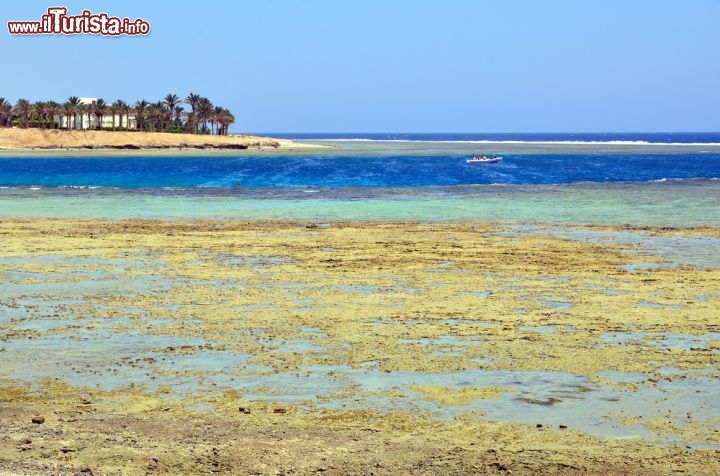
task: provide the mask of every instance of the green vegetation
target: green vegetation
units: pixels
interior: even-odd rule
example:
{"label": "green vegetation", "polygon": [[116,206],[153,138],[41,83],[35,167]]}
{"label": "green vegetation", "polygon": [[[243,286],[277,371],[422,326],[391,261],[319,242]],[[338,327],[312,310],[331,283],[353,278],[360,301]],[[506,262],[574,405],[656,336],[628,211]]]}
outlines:
{"label": "green vegetation", "polygon": [[[165,98],[154,103],[141,99],[131,105],[120,98],[110,104],[102,99],[93,100],[90,104],[83,103],[77,96],[70,96],[63,104],[53,101],[40,101],[32,103],[26,99],[19,99],[14,106],[3,97],[0,97],[0,127],[18,126],[23,128],[34,127],[44,129],[61,129],[130,130],[157,132],[174,132],[227,135],[229,126],[235,122],[234,116],[228,109],[213,105],[209,99],[191,92],[183,102],[176,94],[167,94]],[[186,111],[182,104],[189,104],[191,111]]]}

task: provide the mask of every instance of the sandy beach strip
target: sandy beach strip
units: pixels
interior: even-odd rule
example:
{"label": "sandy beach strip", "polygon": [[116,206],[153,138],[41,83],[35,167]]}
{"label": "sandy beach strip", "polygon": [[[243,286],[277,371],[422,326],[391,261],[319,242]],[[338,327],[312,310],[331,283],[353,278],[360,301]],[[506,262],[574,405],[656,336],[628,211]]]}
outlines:
{"label": "sandy beach strip", "polygon": [[146,155],[150,153],[154,155],[185,155],[213,153],[218,154],[252,152],[253,154],[270,152],[277,153],[289,153],[315,150],[332,149],[331,145],[319,145],[294,142],[290,140],[243,135],[232,135],[224,136],[201,134],[183,134],[152,132],[124,131],[97,131],[93,130],[77,131],[14,128],[0,128],[0,155],[10,156],[19,155],[43,156],[84,155]]}

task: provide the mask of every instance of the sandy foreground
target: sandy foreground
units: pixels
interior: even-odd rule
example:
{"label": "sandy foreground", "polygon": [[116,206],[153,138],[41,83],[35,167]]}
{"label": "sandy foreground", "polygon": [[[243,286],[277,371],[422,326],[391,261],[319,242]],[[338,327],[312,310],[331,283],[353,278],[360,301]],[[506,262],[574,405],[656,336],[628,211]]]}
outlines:
{"label": "sandy foreground", "polygon": [[126,153],[136,151],[158,151],[167,150],[171,152],[207,150],[251,150],[255,152],[264,150],[277,151],[291,151],[322,147],[307,144],[297,143],[290,140],[263,137],[230,135],[226,136],[148,132],[96,131],[92,130],[82,131],[46,130],[34,128],[25,129],[14,127],[12,128],[0,128],[0,152],[13,153],[18,151],[55,154],[68,150],[75,152],[82,150],[94,153],[98,151],[113,151]]}
{"label": "sandy foreground", "polygon": [[[681,385],[691,374],[717,381],[720,340],[686,347],[667,344],[667,335],[701,336],[718,332],[720,270],[681,266],[653,267],[659,259],[628,246],[587,243],[543,235],[504,236],[502,226],[485,223],[428,224],[406,223],[198,222],[53,220],[0,221],[0,272],[5,286],[0,318],[0,474],[540,474],[719,474],[720,418],[698,410],[677,415],[662,402],[676,397],[662,385]],[[619,404],[602,417],[622,427],[636,426],[646,432],[640,437],[590,436],[581,415],[568,414],[566,421],[535,420],[524,424],[495,421],[484,416],[483,405],[505,398],[518,408],[542,409],[591,398],[603,388],[623,395],[645,390],[655,395],[630,413]],[[550,395],[517,392],[506,385],[485,385],[481,380],[454,385],[429,378],[466,371],[551,372],[587,379]],[[719,238],[718,229],[670,230],[648,228],[638,231],[650,235]],[[315,379],[320,390],[292,401],[283,390],[288,381],[300,386]],[[347,376],[373,374],[386,386],[345,384]],[[216,365],[235,356],[246,356],[230,369]],[[607,372],[645,377],[633,380],[609,378]],[[623,265],[644,261],[648,266],[629,272]],[[547,306],[548,296],[573,306]],[[420,376],[406,386],[400,382],[409,375]],[[608,334],[632,339],[606,339]]]}

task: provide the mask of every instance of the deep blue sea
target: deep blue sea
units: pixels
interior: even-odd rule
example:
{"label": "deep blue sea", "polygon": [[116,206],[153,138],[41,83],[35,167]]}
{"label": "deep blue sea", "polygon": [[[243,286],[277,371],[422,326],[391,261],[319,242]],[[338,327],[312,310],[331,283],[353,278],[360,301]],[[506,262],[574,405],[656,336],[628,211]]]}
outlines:
{"label": "deep blue sea", "polygon": [[[720,133],[668,133],[662,134],[269,134],[304,140],[358,142],[371,146],[378,141],[394,141],[389,148],[370,148],[368,153],[355,150],[352,154],[313,152],[306,155],[241,155],[230,152],[226,156],[210,155],[191,157],[145,156],[117,156],[93,157],[83,154],[76,157],[0,157],[0,187],[106,187],[127,189],[150,188],[175,188],[342,187],[415,187],[487,184],[563,184],[583,182],[638,182],[674,180],[720,179],[720,153],[650,153],[634,154],[625,152],[591,153],[525,153],[502,153],[503,161],[497,164],[473,165],[464,162],[474,147],[481,148],[485,140],[511,143],[578,144],[720,144]],[[440,153],[427,154],[427,148],[443,145]]]}
{"label": "deep blue sea", "polygon": [[720,179],[720,155],[549,155],[505,155],[503,161],[497,164],[478,165],[465,163],[466,156],[325,156],[194,157],[169,158],[165,157],[41,158],[0,158],[0,187],[111,187],[116,188],[205,187],[405,187],[486,184],[555,184],[581,182],[620,182],[689,179]]}

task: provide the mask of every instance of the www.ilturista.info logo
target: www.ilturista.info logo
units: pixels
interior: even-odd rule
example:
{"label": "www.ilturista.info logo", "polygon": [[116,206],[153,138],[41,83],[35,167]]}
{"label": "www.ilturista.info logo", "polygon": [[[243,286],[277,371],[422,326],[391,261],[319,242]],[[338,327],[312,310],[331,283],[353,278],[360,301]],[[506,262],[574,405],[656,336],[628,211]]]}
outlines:
{"label": "www.ilturista.info logo", "polygon": [[47,9],[47,14],[43,14],[40,21],[7,21],[9,33],[15,35],[62,34],[72,35],[77,34],[90,34],[111,36],[130,35],[147,35],[150,31],[150,24],[139,18],[133,21],[127,18],[110,17],[106,13],[94,14],[89,10],[85,10],[79,15],[67,15],[67,7],[51,7]]}

